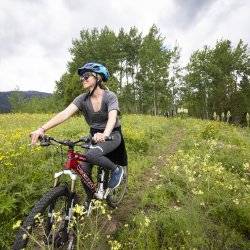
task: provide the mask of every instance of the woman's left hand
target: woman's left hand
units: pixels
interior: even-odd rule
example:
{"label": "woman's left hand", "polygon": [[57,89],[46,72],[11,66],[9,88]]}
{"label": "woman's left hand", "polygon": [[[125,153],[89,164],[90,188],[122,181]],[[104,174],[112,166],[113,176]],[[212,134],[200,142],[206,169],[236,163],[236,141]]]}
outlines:
{"label": "woman's left hand", "polygon": [[97,143],[100,142],[104,142],[106,138],[106,135],[103,133],[98,133],[94,134],[94,135],[92,139]]}

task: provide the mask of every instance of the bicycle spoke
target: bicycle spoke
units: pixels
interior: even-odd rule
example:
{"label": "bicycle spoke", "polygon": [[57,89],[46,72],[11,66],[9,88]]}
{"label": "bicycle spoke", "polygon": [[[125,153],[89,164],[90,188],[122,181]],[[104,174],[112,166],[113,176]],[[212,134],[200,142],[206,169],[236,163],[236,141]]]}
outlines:
{"label": "bicycle spoke", "polygon": [[[39,247],[48,245],[53,243],[58,232],[63,229],[65,223],[64,218],[65,220],[66,204],[66,197],[61,197],[55,201],[52,205],[45,209],[44,213],[36,216],[35,220],[35,224],[29,236],[30,239],[28,244],[27,247]],[[53,206],[53,209],[50,208]]]}
{"label": "bicycle spoke", "polygon": [[123,179],[118,187],[110,191],[109,196],[108,194],[107,201],[108,205],[114,208],[118,206],[118,205],[122,200],[125,194],[127,189],[128,173],[127,167],[124,167],[124,175]]}

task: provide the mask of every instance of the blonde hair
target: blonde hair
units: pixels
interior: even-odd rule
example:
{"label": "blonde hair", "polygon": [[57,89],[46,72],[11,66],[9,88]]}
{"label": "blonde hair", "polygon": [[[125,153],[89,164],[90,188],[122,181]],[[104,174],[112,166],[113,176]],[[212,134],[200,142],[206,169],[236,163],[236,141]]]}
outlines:
{"label": "blonde hair", "polygon": [[100,88],[105,90],[109,90],[109,88],[103,83],[102,76],[99,74],[97,74],[98,78],[98,81],[100,78],[101,82],[100,81],[99,86]]}

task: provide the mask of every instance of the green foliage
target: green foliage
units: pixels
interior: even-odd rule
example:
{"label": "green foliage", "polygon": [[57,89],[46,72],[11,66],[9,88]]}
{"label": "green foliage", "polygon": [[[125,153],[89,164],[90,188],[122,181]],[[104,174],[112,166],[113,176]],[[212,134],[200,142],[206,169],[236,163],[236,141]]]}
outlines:
{"label": "green foliage", "polygon": [[141,110],[142,108],[143,113],[150,113],[155,115],[166,109],[169,104],[170,96],[169,89],[166,88],[166,84],[168,80],[168,67],[170,63],[171,53],[170,51],[163,47],[163,43],[164,39],[160,35],[159,31],[154,24],[149,31],[149,32],[144,38],[141,47],[139,51],[139,60],[141,69],[138,75],[139,84],[139,88],[142,94],[140,98],[142,105]]}
{"label": "green foliage", "polygon": [[25,101],[23,93],[18,91],[18,90],[14,91],[13,91],[9,97],[9,100],[11,107],[12,112],[18,112],[20,111],[20,107],[24,104]]}
{"label": "green foliage", "polygon": [[218,115],[225,114],[230,110],[233,122],[246,126],[246,112],[250,113],[250,59],[248,45],[241,40],[234,46],[230,40],[219,40],[214,47],[203,46],[204,48],[193,52],[185,71],[179,66],[180,48],[176,45],[169,49],[166,38],[162,35],[156,25],[152,26],[144,36],[135,26],[126,31],[122,28],[116,33],[106,26],[101,29],[81,29],[79,38],[73,40],[72,46],[69,50],[71,54],[71,59],[67,64],[67,70],[56,83],[54,97],[43,100],[25,100],[19,92],[14,92],[10,98],[13,112],[56,112],[71,103],[74,98],[83,92],[82,87],[76,70],[85,63],[95,61],[106,65],[110,72],[111,76],[107,86],[118,95],[122,112],[127,113],[138,113],[158,115],[165,115],[167,111],[172,114],[180,107],[188,108],[190,115],[205,119],[212,118],[214,111]]}
{"label": "green foliage", "polygon": [[20,111],[26,113],[49,113],[56,112],[60,111],[63,107],[62,108],[62,104],[55,96],[52,96],[43,98],[34,97],[28,100],[20,107]]}
{"label": "green foliage", "polygon": [[62,104],[58,98],[54,95],[47,97],[39,97],[25,98],[25,97],[23,93],[18,91],[14,91],[9,98],[9,100],[11,104],[11,112],[16,113],[47,113],[58,112],[59,110],[63,108]]}
{"label": "green foliage", "polygon": [[111,77],[108,87],[117,92],[123,112],[134,113],[162,114],[168,108],[171,102],[171,93],[167,84],[169,75],[168,70],[173,52],[164,46],[165,39],[160,34],[160,32],[154,24],[146,36],[142,38],[142,33],[139,32],[136,27],[131,27],[127,33],[122,28],[117,35],[107,27],[100,30],[95,28],[91,30],[82,30],[80,33],[80,38],[74,40],[70,52],[72,56],[72,60],[68,62],[68,70],[56,84],[57,87],[56,92],[57,96],[63,101],[64,105],[68,105],[75,97],[81,93],[81,89],[79,79],[77,75],[77,68],[88,62],[94,61],[105,64],[110,71]]}
{"label": "green foliage", "polygon": [[216,124],[211,122],[206,126],[205,126],[204,130],[201,133],[203,139],[211,139],[215,138],[219,131],[219,127],[218,125],[220,124]]}
{"label": "green foliage", "polygon": [[[247,239],[250,230],[249,203],[249,182],[248,178],[250,158],[249,154],[250,146],[250,138],[249,129],[242,129],[222,123],[188,119],[169,119],[139,115],[126,115],[122,117],[123,131],[126,141],[129,159],[129,192],[126,199],[130,199],[134,193],[140,193],[140,197],[136,199],[137,213],[135,209],[126,224],[111,238],[120,243],[123,249],[209,249],[249,249],[249,243]],[[60,169],[61,158],[57,148],[30,148],[28,134],[41,123],[48,119],[52,115],[13,114],[0,116],[1,127],[0,132],[0,137],[2,144],[0,148],[1,179],[0,186],[1,193],[0,206],[1,227],[0,232],[0,248],[8,249],[13,239],[12,225],[29,211],[37,199],[51,187],[53,172]],[[82,118],[76,117],[49,132],[54,136],[60,138],[78,138],[89,131],[83,124]],[[166,163],[162,161],[162,151],[175,142],[178,132],[183,141]],[[149,180],[141,177],[148,173],[152,173]]]}
{"label": "green foliage", "polygon": [[[152,177],[157,179],[149,187],[144,189],[144,193],[139,202],[140,211],[131,216],[128,224],[117,233],[118,241],[122,243],[124,249],[242,249],[249,249],[248,237],[250,230],[249,201],[249,183],[248,178],[250,158],[248,153],[250,149],[249,130],[241,130],[231,126],[219,124],[218,122],[208,122],[189,119],[180,120],[185,127],[185,134],[182,145],[182,149],[177,151],[159,173],[159,166],[154,166]],[[238,157],[230,151],[236,144]],[[233,170],[227,167],[230,163],[235,165]],[[220,155],[220,151],[223,146],[224,159]],[[148,226],[144,225],[147,217],[149,221]]]}
{"label": "green foliage", "polygon": [[185,88],[183,97],[191,114],[199,117],[206,118],[212,117],[213,112],[220,114],[230,109],[232,116],[241,116],[246,112],[250,112],[250,97],[249,93],[250,89],[249,75],[250,69],[250,59],[247,44],[244,44],[241,39],[234,48],[229,40],[219,40],[213,49],[206,46],[202,50],[198,50],[193,53],[187,66],[187,73],[185,77]]}
{"label": "green foliage", "polygon": [[[0,132],[0,139],[2,143],[0,149],[0,172],[1,176],[0,189],[1,193],[0,206],[0,216],[1,220],[0,225],[0,248],[8,249],[13,239],[13,234],[12,225],[18,220],[23,218],[30,210],[33,205],[53,184],[53,173],[60,170],[62,161],[59,148],[51,147],[47,148],[35,147],[29,147],[29,133],[53,115],[45,114],[29,114],[18,114],[0,115],[0,121],[1,125]],[[149,167],[152,149],[148,146],[154,144],[165,134],[158,132],[166,130],[169,125],[164,123],[165,119],[161,117],[151,118],[153,117],[132,116],[123,116],[122,121],[124,134],[128,151],[130,172],[129,182],[135,182],[135,176]],[[83,122],[82,117],[74,117],[60,126],[50,131],[50,135],[60,138],[76,139],[84,135],[88,134],[88,128]],[[155,128],[155,136],[153,131],[149,132],[151,127]],[[83,191],[80,185],[80,195]]]}

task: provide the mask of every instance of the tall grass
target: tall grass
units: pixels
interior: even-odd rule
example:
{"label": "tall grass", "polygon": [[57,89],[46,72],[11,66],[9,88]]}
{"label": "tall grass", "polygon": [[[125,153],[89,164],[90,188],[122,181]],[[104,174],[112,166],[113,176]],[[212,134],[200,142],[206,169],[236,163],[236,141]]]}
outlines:
{"label": "tall grass", "polygon": [[[29,146],[29,133],[49,119],[52,115],[40,114],[9,114],[0,116],[0,139],[1,143],[0,148],[0,172],[1,176],[0,187],[1,192],[0,203],[0,248],[9,248],[13,240],[14,234],[12,226],[18,220],[23,218],[30,210],[34,204],[52,185],[53,173],[61,168],[61,163],[66,159],[61,159],[60,148],[50,147],[48,148],[34,147]],[[161,147],[160,140],[166,137],[166,131],[173,131],[178,129],[177,122],[168,122],[164,117],[158,117],[129,115],[122,118],[123,130],[128,151],[130,176],[129,177],[129,193],[138,182],[137,177],[150,167],[159,147]],[[83,121],[82,117],[75,117],[48,132],[51,136],[63,139],[76,139],[84,135],[88,134],[88,129]],[[79,184],[78,188],[80,192],[84,192]]]}
{"label": "tall grass", "polygon": [[130,218],[130,222],[118,232],[116,236],[119,241],[123,243],[123,249],[249,249],[250,221],[249,172],[250,150],[249,129],[242,129],[216,122],[200,121],[191,119],[183,120],[186,130],[186,135],[181,149],[177,151],[161,169],[156,186],[150,187],[146,190],[140,202],[141,210]]}
{"label": "tall grass", "polygon": [[[250,129],[242,129],[222,123],[189,119],[168,119],[160,117],[129,115],[122,118],[123,130],[128,151],[129,161],[129,191],[126,199],[133,199],[134,195],[140,191],[140,197],[134,201],[136,210],[130,211],[128,206],[128,219],[119,230],[109,237],[110,247],[116,249],[250,249],[249,241],[250,229],[249,167],[250,161]],[[11,228],[16,221],[23,218],[35,203],[52,185],[53,172],[61,168],[61,163],[60,148],[29,147],[29,133],[51,117],[51,115],[31,114],[9,114],[0,116],[0,172],[1,176],[0,187],[0,248],[8,249],[12,243],[15,231]],[[76,139],[88,133],[88,129],[80,117],[75,117],[48,133],[59,138]],[[182,140],[175,148],[175,154],[168,158],[167,163],[160,160],[177,139],[178,133]],[[83,245],[89,246],[87,242],[81,241]],[[77,188],[83,194],[81,186]],[[143,174],[148,177],[142,179]],[[147,176],[149,172],[153,176]]]}

